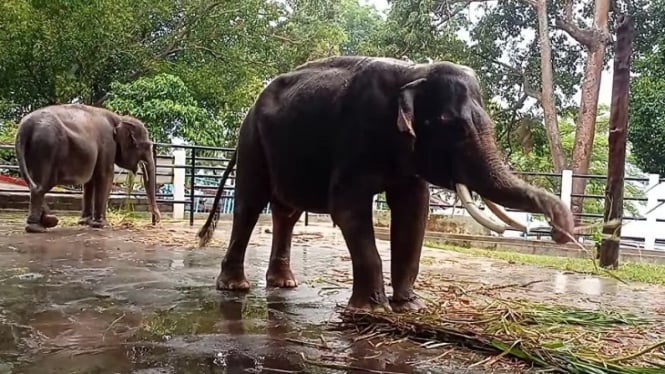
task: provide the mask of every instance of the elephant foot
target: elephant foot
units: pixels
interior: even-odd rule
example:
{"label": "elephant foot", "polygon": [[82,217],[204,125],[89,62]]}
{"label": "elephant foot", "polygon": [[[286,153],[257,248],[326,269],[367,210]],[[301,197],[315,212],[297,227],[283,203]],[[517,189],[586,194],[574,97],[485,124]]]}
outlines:
{"label": "elephant foot", "polygon": [[279,264],[273,265],[271,264],[268,269],[266,276],[267,285],[268,287],[285,288],[294,288],[298,286],[298,283],[293,274],[288,264]]}
{"label": "elephant foot", "polygon": [[90,216],[84,216],[79,219],[78,222],[79,225],[83,225],[87,226],[92,224],[93,220],[91,216]]}
{"label": "elephant foot", "polygon": [[276,273],[268,274],[266,278],[268,287],[285,288],[294,288],[298,286],[298,282],[295,278],[290,270],[285,273]]}
{"label": "elephant foot", "polygon": [[363,298],[357,297],[352,296],[347,305],[346,310],[353,313],[388,313],[392,311],[392,309],[386,297],[367,297]]}
{"label": "elephant foot", "polygon": [[28,233],[43,233],[47,231],[45,227],[40,223],[28,223],[25,227],[25,231]]}
{"label": "elephant foot", "polygon": [[89,226],[93,228],[97,228],[101,229],[107,226],[108,224],[106,220],[105,219],[101,219],[99,220],[91,220],[89,224]]}
{"label": "elephant foot", "polygon": [[40,221],[41,226],[45,228],[50,228],[55,227],[59,223],[59,219],[54,215],[50,214],[43,214]]}
{"label": "elephant foot", "polygon": [[406,299],[399,299],[395,300],[393,297],[390,301],[391,309],[396,313],[401,313],[418,312],[423,311],[427,309],[426,305],[418,298],[415,295]]}
{"label": "elephant foot", "polygon": [[217,278],[216,283],[216,289],[221,290],[248,291],[250,288],[250,284],[243,272],[237,272],[231,273],[222,271]]}

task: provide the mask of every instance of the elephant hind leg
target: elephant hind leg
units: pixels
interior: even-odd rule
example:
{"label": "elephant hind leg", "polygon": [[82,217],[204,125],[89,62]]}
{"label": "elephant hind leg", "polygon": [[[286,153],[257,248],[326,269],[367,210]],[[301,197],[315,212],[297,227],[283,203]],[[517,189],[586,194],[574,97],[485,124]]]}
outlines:
{"label": "elephant hind leg", "polygon": [[81,216],[78,222],[79,225],[90,225],[93,220],[92,214],[93,210],[94,184],[91,180],[83,185],[83,190],[82,209]]}
{"label": "elephant hind leg", "polygon": [[46,228],[51,228],[56,226],[59,222],[58,217],[51,213],[51,212],[46,202],[44,201],[42,206],[41,225]]}
{"label": "elephant hind leg", "polygon": [[250,284],[246,277],[244,270],[244,263],[247,247],[253,230],[257,222],[261,212],[265,207],[268,202],[267,193],[265,198],[261,198],[257,195],[256,198],[236,198],[235,202],[231,235],[228,249],[222,261],[221,267],[221,271],[216,280],[217,289],[222,290],[239,290],[244,291],[249,290]]}
{"label": "elephant hind leg", "polygon": [[290,267],[290,254],[293,229],[296,223],[302,214],[302,210],[291,209],[279,203],[273,202],[271,205],[272,210],[273,230],[272,246],[269,266],[266,275],[267,287],[292,288],[297,287],[298,283],[293,274]]}
{"label": "elephant hind leg", "polygon": [[29,233],[41,233],[45,232],[47,228],[55,226],[58,219],[48,213],[46,205],[44,201],[47,189],[45,189],[40,187],[30,191],[29,213],[25,227],[25,231]]}
{"label": "elephant hind leg", "polygon": [[239,290],[244,291],[249,290],[250,284],[245,275],[244,268],[244,261],[249,240],[261,213],[268,203],[270,198],[270,182],[266,166],[261,152],[256,152],[256,148],[252,149],[245,149],[239,148],[239,159],[243,160],[236,172],[236,179],[232,228],[228,249],[221,263],[221,271],[216,280],[217,290]]}
{"label": "elephant hind leg", "polygon": [[30,188],[30,192],[29,213],[26,222],[25,231],[31,233],[38,233],[45,232],[47,228],[55,227],[59,221],[54,215],[50,214],[50,210],[45,202],[45,194],[49,192],[57,183],[57,178],[56,173],[57,167],[53,161],[57,159],[56,155],[57,149],[51,142],[51,139],[47,139],[38,137],[35,141],[31,141],[30,148],[23,150],[28,153],[23,155],[25,165],[22,174],[25,179],[31,179],[34,184]]}

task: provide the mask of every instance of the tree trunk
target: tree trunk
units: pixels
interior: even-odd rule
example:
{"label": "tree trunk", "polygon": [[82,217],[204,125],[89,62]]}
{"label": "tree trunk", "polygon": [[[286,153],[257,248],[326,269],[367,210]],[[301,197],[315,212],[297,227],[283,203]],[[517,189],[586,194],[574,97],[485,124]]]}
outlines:
{"label": "tree trunk", "polygon": [[[623,211],[624,176],[628,122],[630,77],[630,70],[633,32],[631,18],[625,15],[619,15],[617,22],[613,79],[611,113],[610,111],[609,144],[608,180],[607,181],[603,233],[610,237],[602,241],[599,254],[601,267],[618,268],[619,248],[621,232],[621,223]],[[608,224],[610,221],[617,221],[617,224]]]}
{"label": "tree trunk", "polygon": [[[595,0],[595,6],[594,25],[589,29],[580,29],[573,17],[572,0],[567,0],[564,6],[564,20],[557,20],[557,26],[564,30],[572,37],[585,46],[587,53],[587,58],[582,85],[580,110],[574,144],[571,164],[573,173],[579,175],[588,173],[594,138],[597,113],[597,108],[603,63],[606,50],[606,45],[610,37],[608,29],[609,0]],[[579,196],[584,194],[586,187],[586,178],[574,178],[572,185],[572,210],[576,217],[576,224],[579,224],[581,214],[583,210],[583,197]]]}
{"label": "tree trunk", "polygon": [[[582,86],[580,110],[574,144],[571,164],[574,175],[583,175],[588,173],[595,133],[595,125],[597,114],[597,108],[603,63],[605,52],[605,46],[601,45],[590,51],[586,64]],[[576,216],[576,222],[579,223],[580,217],[577,215],[583,213],[583,197],[574,195],[582,195],[585,193],[587,178],[573,178],[572,185],[572,208],[573,212]]]}
{"label": "tree trunk", "polygon": [[554,167],[557,172],[561,172],[565,166],[565,158],[563,148],[561,142],[554,96],[552,64],[551,47],[549,34],[547,0],[537,0],[532,3],[537,14],[538,22],[538,29],[541,57],[541,74],[542,86],[541,103],[544,113],[544,120],[546,132],[549,142],[552,160]]}

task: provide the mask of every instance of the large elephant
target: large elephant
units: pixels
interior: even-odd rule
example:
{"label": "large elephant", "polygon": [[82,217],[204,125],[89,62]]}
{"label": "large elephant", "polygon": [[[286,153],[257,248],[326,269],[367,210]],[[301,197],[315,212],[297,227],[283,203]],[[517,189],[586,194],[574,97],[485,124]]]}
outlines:
{"label": "large elephant", "polygon": [[152,151],[153,146],[147,130],[142,122],[133,117],[122,116],[102,108],[78,104],[63,104],[43,107],[28,114],[21,120],[15,141],[16,153],[20,171],[30,190],[30,205],[25,230],[30,233],[39,233],[57,225],[59,219],[50,213],[43,196],[58,184],[83,184],[82,214],[78,224],[99,228],[106,226],[106,210],[114,176],[114,164],[136,173],[140,162],[142,170],[148,199],[153,216],[153,224],[161,219],[155,196],[155,162]]}
{"label": "large elephant", "polygon": [[[269,201],[272,207],[273,227],[272,249],[266,277],[268,286],[295,287],[297,283],[290,269],[290,248],[293,227],[303,211],[330,214],[342,233],[352,259],[353,285],[348,307],[352,309],[410,311],[424,308],[412,290],[418,272],[429,202],[428,183],[456,191],[474,218],[498,231],[505,229],[473,204],[469,195],[471,190],[484,197],[493,211],[514,226],[523,226],[510,220],[496,204],[546,215],[552,224],[552,238],[559,243],[570,241],[574,232],[572,212],[557,196],[527,184],[510,172],[497,149],[492,121],[485,109],[478,80],[471,68],[447,62],[416,64],[394,59],[356,56],[344,56],[311,61],[275,78],[260,94],[241,126],[237,147],[222,178],[210,215],[198,234],[202,247],[210,240],[218,218],[217,210],[222,189],[232,168],[237,163],[233,220],[229,247],[221,264],[221,272],[216,280],[218,289],[247,290],[250,286],[244,272],[244,260],[247,245],[260,213]],[[391,211],[391,272],[393,295],[389,301],[385,294],[381,261],[375,243],[372,218],[372,196],[383,191]]]}

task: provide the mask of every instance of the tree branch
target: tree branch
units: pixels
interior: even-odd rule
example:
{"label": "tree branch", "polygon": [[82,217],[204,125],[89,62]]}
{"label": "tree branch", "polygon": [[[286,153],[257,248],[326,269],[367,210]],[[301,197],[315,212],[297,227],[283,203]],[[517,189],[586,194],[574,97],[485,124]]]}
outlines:
{"label": "tree branch", "polygon": [[173,53],[174,50],[179,49],[183,49],[178,46],[187,36],[193,27],[202,19],[207,16],[209,16],[213,9],[223,4],[222,0],[208,4],[197,16],[193,17],[191,21],[187,22],[183,19],[180,26],[176,29],[180,30],[173,40],[169,46],[158,55],[159,58],[163,58]]}
{"label": "tree branch", "polygon": [[[441,0],[437,8],[433,12],[438,15],[439,15],[440,19],[436,26],[437,27],[443,25],[467,8],[470,4],[475,3],[484,3],[489,2],[494,0]],[[455,5],[454,9],[451,9],[451,5]]]}
{"label": "tree branch", "polygon": [[563,19],[559,18],[556,18],[555,23],[555,27],[566,32],[576,41],[590,49],[594,48],[600,42],[593,30],[587,29],[583,29],[576,25],[573,13],[573,0],[565,0],[563,15]]}
{"label": "tree branch", "polygon": [[[509,70],[513,76],[521,78],[524,93],[540,102],[541,100],[541,96],[540,92],[532,87],[529,83],[527,77],[525,73],[524,68],[519,68],[484,55],[480,53],[476,52],[472,52],[474,55],[492,63],[502,66]],[[529,56],[528,54],[524,60],[528,60]],[[531,48],[532,51],[535,48]]]}

